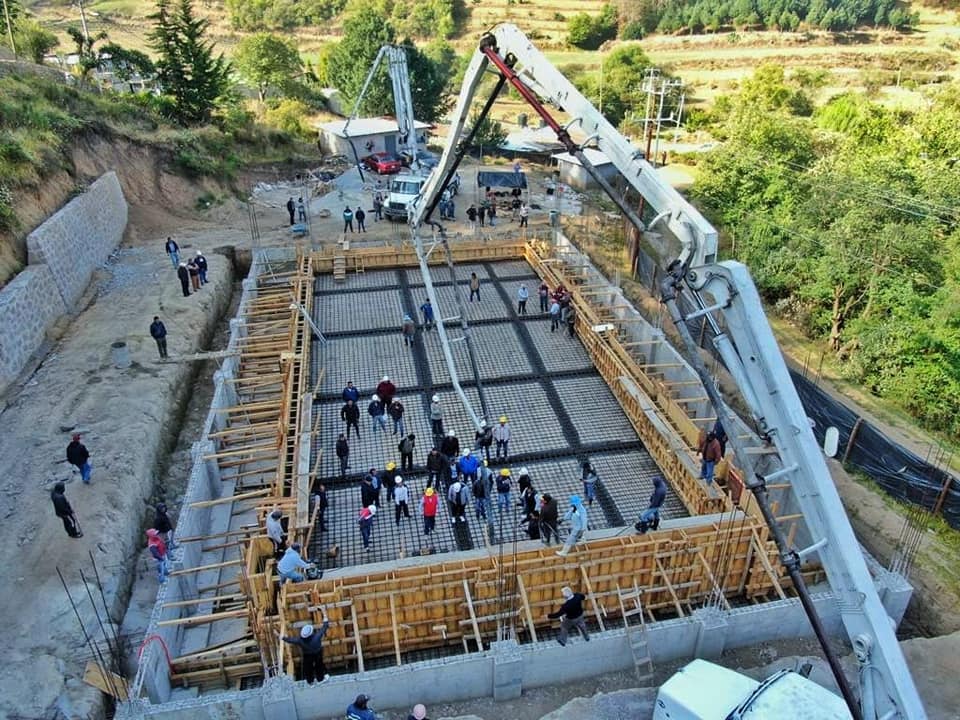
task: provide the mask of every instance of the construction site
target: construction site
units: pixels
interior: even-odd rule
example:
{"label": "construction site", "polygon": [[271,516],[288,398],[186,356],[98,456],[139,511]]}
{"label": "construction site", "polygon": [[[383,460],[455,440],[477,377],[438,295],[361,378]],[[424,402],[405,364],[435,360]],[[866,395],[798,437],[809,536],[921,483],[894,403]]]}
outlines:
{"label": "construction site", "polygon": [[[361,242],[315,221],[282,242],[261,243],[251,210],[249,268],[238,290],[221,348],[183,358],[217,363],[196,435],[186,438],[190,464],[166,580],[157,586],[150,573],[135,585],[158,589],[128,678],[114,664],[91,658],[84,680],[112,698],[117,718],[340,718],[359,693],[369,695],[379,712],[481,699],[508,703],[536,689],[625,672],[641,686],[654,684],[655,668],[699,659],[719,662],[739,649],[786,640],[817,640],[851,714],[821,717],[925,718],[894,634],[914,594],[905,573],[883,566],[858,545],[745,268],[716,260],[716,232],[657,172],[542,60],[517,28],[503,26],[476,51],[442,157],[405,210],[407,224]],[[590,160],[536,98],[562,105],[643,199],[640,209],[614,197],[635,250],[662,251],[659,313],[643,315],[562,229],[560,206],[538,205],[534,225],[451,232],[432,215],[463,160],[464,122],[483,70],[501,76],[486,110],[507,81],[520,91],[589,171]],[[561,522],[558,542],[570,541],[570,551],[529,536],[516,486],[510,501],[481,515],[470,502],[460,523],[442,495],[434,532],[425,535],[419,500],[428,488],[427,455],[441,440],[431,422],[431,403],[441,407],[444,433],[454,432],[463,450],[484,459],[474,439],[487,424],[510,423],[509,447],[489,456],[489,471],[527,475],[536,495],[556,498],[562,516],[585,490],[580,471],[587,460],[599,477],[582,536]],[[413,468],[401,472],[410,497],[408,518],[384,495],[365,542],[360,528],[361,484],[368,472],[402,465],[398,442],[414,437]],[[312,566],[299,578],[281,577],[266,519],[279,511],[287,541]],[[569,588],[582,595],[588,640],[563,643],[554,614]],[[306,637],[329,619],[322,655],[328,678],[307,683],[301,653],[283,638]],[[400,433],[388,418],[382,427],[364,411],[379,385],[388,377],[405,409]],[[887,684],[874,702],[872,684],[850,689],[834,656],[851,650]],[[709,481],[704,479],[703,447],[721,423],[729,442]],[[537,302],[539,286],[570,293],[559,328]],[[341,415],[348,381],[359,390],[359,433],[351,437]],[[668,486],[652,527],[636,525],[650,505],[657,475]],[[716,355],[691,348],[710,330]],[[336,182],[366,183],[353,165]],[[329,206],[340,207],[345,185],[332,185]],[[337,440],[347,431],[349,460],[338,459]],[[422,322],[427,300],[436,308],[436,323]],[[736,387],[739,397],[721,398],[719,384]],[[397,99],[398,128],[411,108]],[[411,336],[400,333],[406,317],[415,323]]]}

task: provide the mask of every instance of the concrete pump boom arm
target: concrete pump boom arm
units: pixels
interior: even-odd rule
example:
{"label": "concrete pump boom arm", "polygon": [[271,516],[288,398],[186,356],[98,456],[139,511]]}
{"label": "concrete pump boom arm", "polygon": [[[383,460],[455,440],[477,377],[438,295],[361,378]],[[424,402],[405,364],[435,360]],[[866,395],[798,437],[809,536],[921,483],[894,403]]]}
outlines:
{"label": "concrete pump boom arm", "polygon": [[[583,162],[581,149],[573,144],[565,127],[559,126],[542,104],[546,102],[567,112],[596,145],[663,220],[682,245],[680,256],[669,267],[674,276],[664,284],[663,297],[679,327],[692,317],[681,315],[675,299],[679,292],[690,293],[699,309],[694,316],[705,316],[716,329],[720,327],[713,316],[722,314],[726,328],[714,341],[760,428],[778,450],[784,467],[775,473],[777,481],[791,484],[814,543],[804,551],[788,549],[777,526],[781,556],[786,566],[814,554],[821,560],[847,632],[867,673],[878,672],[875,693],[862,692],[858,709],[854,703],[851,712],[868,720],[922,720],[926,715],[887,614],[879,598],[856,539],[766,317],[752,278],[745,266],[734,262],[716,262],[717,233],[704,217],[667,183],[514,25],[499,25],[483,38],[468,67],[439,166],[426,183],[411,212],[410,221],[415,239],[466,150],[468,114],[484,73],[492,64],[502,83],[509,81]],[[742,442],[731,433],[730,439],[747,485],[760,498],[773,474],[763,477],[753,473],[754,464]],[[699,349],[688,341],[687,353],[721,419],[728,413],[703,362],[695,356]],[[635,226],[640,222],[620,197],[612,197]],[[488,111],[494,100],[491,96],[483,111]],[[583,165],[598,179],[589,162]],[[815,628],[819,622],[814,613],[811,621]],[[601,182],[609,195],[613,189]]]}

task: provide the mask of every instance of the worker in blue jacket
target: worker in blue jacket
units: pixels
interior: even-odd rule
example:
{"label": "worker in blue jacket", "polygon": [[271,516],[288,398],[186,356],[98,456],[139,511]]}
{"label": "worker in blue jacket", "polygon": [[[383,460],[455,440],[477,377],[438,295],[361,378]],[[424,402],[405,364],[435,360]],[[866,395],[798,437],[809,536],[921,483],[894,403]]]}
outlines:
{"label": "worker in blue jacket", "polygon": [[586,531],[588,524],[587,511],[583,504],[582,499],[577,495],[570,495],[570,507],[563,517],[564,522],[569,521],[571,525],[566,541],[562,549],[556,553],[560,557],[566,556],[569,552],[582,537]]}
{"label": "worker in blue jacket", "polygon": [[654,488],[649,501],[649,506],[641,514],[639,522],[635,524],[635,529],[642,534],[651,529],[655,530],[659,527],[660,515],[660,509],[666,499],[667,487],[664,478],[658,475],[653,478],[653,484]]}
{"label": "worker in blue jacket", "polygon": [[465,448],[462,452],[462,456],[458,463],[458,479],[462,480],[465,484],[469,482],[470,488],[477,477],[477,472],[479,465],[479,460],[473,456],[470,450]]}

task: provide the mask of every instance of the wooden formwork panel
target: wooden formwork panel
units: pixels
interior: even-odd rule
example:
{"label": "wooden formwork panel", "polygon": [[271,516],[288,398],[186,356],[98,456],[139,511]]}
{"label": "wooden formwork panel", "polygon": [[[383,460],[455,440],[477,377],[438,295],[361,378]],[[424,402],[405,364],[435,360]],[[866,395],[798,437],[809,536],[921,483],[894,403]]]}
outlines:
{"label": "wooden formwork panel", "polygon": [[[312,270],[318,274],[333,273],[334,257],[346,257],[348,261],[363,267],[365,270],[404,267],[417,267],[419,262],[413,246],[405,243],[402,247],[384,247],[360,248],[344,251],[337,248],[331,248],[311,253]],[[451,244],[451,252],[455,263],[486,262],[520,259],[524,258],[526,244],[520,240],[505,242],[467,242]],[[440,265],[446,262],[445,253],[437,252],[428,259],[429,265]]]}

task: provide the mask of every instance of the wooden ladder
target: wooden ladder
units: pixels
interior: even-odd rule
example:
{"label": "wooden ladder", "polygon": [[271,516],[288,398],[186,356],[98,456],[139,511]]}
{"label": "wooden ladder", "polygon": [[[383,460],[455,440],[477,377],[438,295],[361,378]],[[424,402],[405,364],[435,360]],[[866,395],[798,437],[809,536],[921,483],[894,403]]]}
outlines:
{"label": "wooden ladder", "polygon": [[[634,580],[633,590],[624,591],[617,585],[618,599],[627,636],[634,662],[636,676],[640,682],[653,678],[653,664],[649,653],[648,640],[641,599],[642,591]],[[631,626],[629,619],[634,616],[638,616],[640,620],[639,626]]]}
{"label": "wooden ladder", "polygon": [[354,257],[354,262],[355,270],[357,274],[364,273],[365,269],[363,258],[359,256]]}
{"label": "wooden ladder", "polygon": [[335,256],[333,260],[333,275],[336,282],[344,282],[346,278],[346,256]]}

